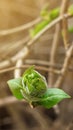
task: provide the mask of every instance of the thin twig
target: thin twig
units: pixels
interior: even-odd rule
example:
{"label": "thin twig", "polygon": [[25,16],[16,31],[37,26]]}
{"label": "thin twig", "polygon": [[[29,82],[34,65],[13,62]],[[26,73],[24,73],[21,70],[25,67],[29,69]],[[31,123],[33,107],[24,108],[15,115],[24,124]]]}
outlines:
{"label": "thin twig", "polygon": [[64,78],[67,73],[67,71],[71,61],[71,57],[73,53],[73,43],[70,48],[68,50],[66,54],[66,57],[64,61],[63,67],[61,71],[61,74],[55,84],[54,87],[61,87],[61,85],[63,82]]}
{"label": "thin twig", "polygon": [[[68,23],[66,18],[64,17],[62,21],[62,32],[64,44],[66,51],[68,49],[69,45],[69,38],[68,27]],[[70,1],[68,0],[63,0],[63,13],[67,13]]]}
{"label": "thin twig", "polygon": [[30,45],[38,40],[40,36],[42,36],[47,30],[51,28],[58,23],[65,17],[67,19],[73,16],[69,14],[65,14],[62,16],[60,16],[53,21],[44,28],[41,30],[43,31],[41,31],[30,41],[29,41],[27,45],[30,46]]}
{"label": "thin twig", "polygon": [[[21,69],[15,69],[14,72],[14,78],[19,78],[21,75]],[[18,67],[22,67],[21,66],[23,63],[22,59],[19,59],[16,64],[16,68]]]}
{"label": "thin twig", "polygon": [[17,54],[10,58],[10,60],[6,60],[0,63],[0,69],[5,68],[16,62],[17,60],[22,58],[26,58],[29,53],[29,50],[27,46],[24,46],[24,48],[20,50]]}
{"label": "thin twig", "polygon": [[[52,46],[51,55],[50,60],[51,64],[54,64],[55,62],[57,50],[59,42],[60,35],[60,31],[61,29],[59,24],[57,24],[56,27],[55,33]],[[60,17],[61,17],[65,18],[63,17],[64,15],[64,11],[65,11],[67,7],[66,2],[67,4],[68,0],[62,0],[62,3],[60,13]],[[55,77],[54,73],[50,72],[49,75],[48,79],[49,78],[48,82],[49,80],[49,86],[52,86],[54,82]],[[49,68],[52,69],[53,69],[53,67]]]}
{"label": "thin twig", "polygon": [[42,20],[40,19],[42,18],[38,18],[34,20],[33,21],[28,23],[15,28],[10,29],[6,30],[4,30],[0,31],[0,36],[3,36],[8,35],[22,31],[30,28]]}
{"label": "thin twig", "polygon": [[[32,64],[43,66],[51,67],[51,66],[55,69],[59,69],[57,70],[61,69],[60,70],[62,69],[62,64],[58,63],[54,64],[49,63],[51,62],[40,60],[30,59],[26,59],[25,62],[27,64],[34,65]],[[73,67],[68,67],[68,71],[73,72]]]}
{"label": "thin twig", "polygon": [[0,106],[3,106],[7,104],[17,102],[18,101],[15,97],[11,96],[9,97],[8,97],[0,99]]}
{"label": "thin twig", "polygon": [[[21,69],[30,67],[30,65],[22,65],[19,67],[15,67],[17,66],[11,67],[9,69],[9,67],[5,69],[0,70],[0,74],[11,71],[17,69]],[[51,71],[56,74],[60,74],[60,71],[55,69],[51,70],[46,67],[39,66],[35,66],[36,69],[46,71],[46,72],[49,71],[47,72]]]}
{"label": "thin twig", "polygon": [[[34,65],[32,64],[39,65],[34,67],[39,70],[39,69],[44,71],[48,71],[48,72],[52,70],[48,70],[48,68],[47,67],[43,68],[44,65],[45,67],[45,65],[49,67],[53,66],[51,67],[53,67],[55,71],[52,72],[56,73],[56,71],[58,75],[59,73],[59,71],[55,69],[61,69],[62,68],[62,64],[51,64],[51,63],[46,61],[32,60],[26,60],[25,63],[28,63],[22,66],[18,67],[13,66],[15,67],[10,67],[3,69],[0,70],[0,74],[11,71],[17,69],[22,69],[30,67],[30,65]],[[68,71],[73,72],[73,68],[72,67],[68,67]],[[39,67],[40,65],[41,69],[37,67]]]}
{"label": "thin twig", "polygon": [[62,29],[63,27],[62,32],[63,38],[65,50],[67,50],[69,46],[69,40],[68,36],[69,38],[68,28],[68,24],[66,19],[64,17],[62,24]]}
{"label": "thin twig", "polygon": [[73,128],[73,122],[69,122],[71,123],[66,127],[66,130],[72,130]]}
{"label": "thin twig", "polygon": [[[12,103],[21,102],[22,101],[18,100],[14,97],[12,96],[8,96],[10,97],[7,97],[0,99],[0,107],[7,105]],[[23,101],[22,102],[25,102],[25,100],[21,100]]]}
{"label": "thin twig", "polygon": [[[68,30],[67,19],[64,18],[62,21],[63,34],[63,38],[66,51],[66,57],[64,61],[63,67],[61,71],[61,75],[60,76],[56,82],[55,87],[61,87],[61,85],[67,72],[68,67],[70,63],[71,58],[73,51],[73,44],[68,50],[69,44]],[[68,9],[69,4],[69,0],[63,0],[63,13],[66,13]]]}
{"label": "thin twig", "polygon": [[27,47],[26,45],[22,50],[19,51],[21,52],[19,52],[14,56],[11,58],[10,57],[10,61],[8,60],[6,60],[0,63],[0,69],[3,68],[7,67],[11,65],[11,63],[15,63],[18,59],[22,58],[26,58],[29,53],[30,47],[32,45],[38,40],[40,36],[44,34],[48,29],[52,28],[52,27],[63,19],[63,17],[69,18],[73,15],[67,14],[63,15],[65,16],[61,16],[56,19],[53,21],[48,25],[40,32],[34,37],[35,38],[31,40],[27,43]]}

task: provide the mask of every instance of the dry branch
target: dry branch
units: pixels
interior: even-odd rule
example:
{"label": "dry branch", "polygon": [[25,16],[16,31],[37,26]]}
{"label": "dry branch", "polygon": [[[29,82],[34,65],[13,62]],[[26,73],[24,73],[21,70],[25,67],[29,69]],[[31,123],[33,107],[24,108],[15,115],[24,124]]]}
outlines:
{"label": "dry branch", "polygon": [[12,34],[23,31],[30,28],[36,24],[41,21],[41,18],[38,18],[34,20],[33,21],[28,23],[15,28],[10,29],[6,30],[1,30],[0,32],[0,36],[3,36]]}
{"label": "dry branch", "polygon": [[53,21],[48,25],[40,32],[34,37],[35,38],[31,40],[26,44],[28,45],[24,46],[25,47],[21,50],[19,51],[21,52],[19,52],[14,56],[11,58],[9,59],[11,60],[6,60],[1,62],[0,65],[0,69],[5,68],[9,66],[13,63],[14,64],[17,60],[22,58],[26,58],[29,53],[29,50],[31,49],[29,49],[31,46],[32,45],[38,40],[40,36],[44,34],[48,29],[52,28],[52,27],[63,19],[63,17],[69,18],[73,15],[67,14],[63,15],[65,16],[61,16],[59,17]]}
{"label": "dry branch", "polygon": [[[66,51],[68,49],[69,45],[69,38],[68,27],[68,23],[66,18],[64,17],[62,21],[62,32],[64,44]],[[68,0],[63,0],[63,14],[66,13],[67,13],[70,1]]]}
{"label": "dry branch", "polygon": [[[9,69],[9,67],[5,69],[0,70],[0,74],[14,70],[17,70],[27,68],[31,66],[29,65],[22,65],[18,67],[15,67],[17,66],[11,67]],[[55,69],[51,70],[46,67],[39,66],[35,66],[35,68],[39,70],[46,71],[46,72],[49,71],[47,72],[51,71],[56,74],[60,74],[60,71]]]}
{"label": "dry branch", "polygon": [[[56,54],[58,47],[60,35],[61,27],[60,29],[60,25],[59,22],[56,26],[56,28],[54,37],[52,47],[50,60],[51,64],[54,64],[55,62]],[[60,18],[62,15],[63,19],[62,20],[66,18],[64,17],[63,17],[65,12],[66,12],[68,5],[69,0],[62,0],[62,3],[60,13]],[[52,86],[53,85],[55,76],[54,73],[50,72],[49,75],[49,81],[48,79],[49,83],[49,86]],[[49,68],[52,70],[53,68],[54,67]],[[65,21],[64,22],[65,24]],[[65,29],[64,28],[64,30],[65,30]],[[66,33],[65,32],[65,34],[66,34]]]}
{"label": "dry branch", "polygon": [[[21,75],[21,69],[19,68],[20,69],[15,69],[14,72],[14,78],[19,78]],[[23,63],[22,59],[19,59],[16,64],[16,68],[18,67],[22,67],[21,66]]]}
{"label": "dry branch", "polygon": [[61,87],[61,83],[62,84],[65,77],[68,71],[68,67],[69,67],[71,61],[71,57],[73,53],[73,43],[70,48],[67,50],[66,55],[64,62],[63,67],[61,71],[61,74],[56,82],[54,87]]}
{"label": "dry branch", "polygon": [[7,97],[0,99],[0,107],[5,106],[5,105],[17,102],[18,102],[20,101],[15,98],[16,97],[11,96],[9,97]]}

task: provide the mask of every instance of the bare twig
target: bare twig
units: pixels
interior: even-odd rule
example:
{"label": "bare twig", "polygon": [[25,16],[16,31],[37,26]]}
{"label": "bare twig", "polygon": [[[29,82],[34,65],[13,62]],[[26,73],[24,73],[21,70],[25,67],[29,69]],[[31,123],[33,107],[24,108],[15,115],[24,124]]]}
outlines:
{"label": "bare twig", "polygon": [[0,107],[13,103],[17,102],[21,102],[14,97],[12,96],[9,97],[8,97],[0,99]]}
{"label": "bare twig", "polygon": [[64,18],[62,24],[63,29],[62,30],[63,39],[65,48],[65,50],[67,50],[69,46],[69,40],[68,35],[69,37],[68,28],[67,20]]}
{"label": "bare twig", "polygon": [[[22,65],[18,67],[15,67],[17,66],[11,67],[9,69],[9,67],[5,69],[0,70],[0,74],[11,71],[17,69],[21,69],[30,67],[30,65]],[[46,67],[39,66],[35,66],[36,69],[46,71],[51,71],[56,74],[60,74],[60,71],[55,69],[51,70]]]}
{"label": "bare twig", "polygon": [[41,31],[30,41],[29,41],[27,45],[30,46],[30,45],[38,40],[40,36],[44,34],[47,30],[51,28],[58,23],[65,17],[67,19],[71,17],[73,15],[67,14],[62,15],[64,16],[60,16],[53,21],[44,28],[41,30],[43,31]]}
{"label": "bare twig", "polygon": [[69,122],[71,123],[66,127],[66,130],[72,130],[73,128],[73,122]]}
{"label": "bare twig", "polygon": [[3,36],[8,35],[22,31],[30,28],[42,20],[40,19],[42,18],[38,18],[34,20],[33,21],[28,23],[15,28],[10,29],[6,30],[4,30],[0,31],[0,36]]}
{"label": "bare twig", "polygon": [[[3,69],[0,70],[0,74],[11,71],[17,69],[22,69],[30,67],[30,65],[34,65],[32,64],[38,65],[34,67],[39,70],[39,69],[45,71],[49,71],[47,72],[52,71],[46,67],[43,68],[43,66],[46,66],[51,67],[51,65],[54,69],[53,73],[59,74],[59,71],[55,70],[57,69],[61,69],[62,68],[62,64],[51,64],[51,63],[46,61],[32,60],[26,60],[25,63],[28,63],[19,67],[15,67],[14,65],[14,67],[10,67]],[[72,67],[68,67],[68,71],[73,72],[73,68]],[[40,66],[42,68],[37,68]]]}
{"label": "bare twig", "polygon": [[[14,78],[19,78],[21,75],[21,69],[15,69],[14,72]],[[18,67],[22,67],[21,66],[23,63],[22,59],[19,59],[16,64],[16,68]]]}
{"label": "bare twig", "polygon": [[24,46],[24,48],[10,59],[11,60],[6,60],[0,63],[0,69],[5,68],[16,62],[17,60],[22,58],[26,58],[29,53],[29,50],[27,46]]}
{"label": "bare twig", "polygon": [[[60,27],[59,24],[55,26],[57,27],[56,28],[53,41],[52,48],[51,52],[50,59],[51,64],[55,64],[56,51],[57,51],[59,40],[60,31]],[[51,72],[50,71],[48,78],[48,82],[50,87],[53,85],[54,81],[54,79],[55,75]],[[53,68],[51,65],[50,69],[52,70]]]}
{"label": "bare twig", "polygon": [[[56,54],[59,42],[60,34],[60,25],[58,24],[57,23],[55,33],[52,46],[51,55],[50,60],[52,65],[53,64],[55,63]],[[67,5],[69,0],[62,0],[61,10],[60,13],[60,17],[63,17],[64,15],[65,10],[67,10]],[[49,86],[52,86],[54,82],[55,75],[51,72],[49,74],[49,81],[48,79],[49,83]],[[53,69],[53,67],[50,68]]]}
{"label": "bare twig", "polygon": [[[61,71],[62,67],[62,64],[58,63],[54,64],[49,63],[51,62],[40,60],[30,59],[26,59],[25,62],[27,64],[33,65],[32,64],[43,66],[46,66],[51,67],[51,66],[55,69],[60,69]],[[68,67],[68,71],[73,72],[73,68],[72,67]]]}
{"label": "bare twig", "polygon": [[[64,44],[66,51],[68,49],[69,45],[69,39],[68,26],[67,19],[65,19],[65,16],[62,21],[62,31]],[[64,2],[63,7],[63,13],[67,13],[70,1],[68,0],[63,0],[63,4]]]}
{"label": "bare twig", "polygon": [[[69,43],[69,38],[68,38],[68,25],[67,25],[67,20],[64,18],[62,22],[62,28],[63,28],[63,40],[64,40],[65,49],[67,50],[66,52],[66,57],[64,61],[63,67],[61,71],[62,76],[61,74],[57,81],[56,81],[55,87],[61,87],[61,85],[67,72],[67,70],[70,63],[71,57],[73,52],[73,45],[69,49],[68,48],[70,46],[68,44]],[[64,13],[66,13],[68,9],[68,6],[69,6],[69,0],[63,0],[63,11],[64,11]],[[68,50],[67,50],[68,49]]]}
{"label": "bare twig", "polygon": [[61,16],[56,19],[53,21],[48,25],[40,32],[34,37],[35,38],[31,40],[27,43],[27,47],[26,45],[23,49],[10,59],[10,61],[8,60],[6,60],[0,63],[0,69],[3,68],[10,66],[11,63],[15,63],[18,59],[23,58],[27,58],[25,57],[29,54],[29,50],[31,49],[29,49],[31,45],[33,45],[38,39],[41,35],[42,35],[49,29],[59,22],[63,19],[63,17],[69,18],[73,15],[67,14],[63,15],[65,16]]}
{"label": "bare twig", "polygon": [[66,57],[64,61],[63,67],[61,71],[61,74],[55,84],[54,87],[61,87],[61,85],[63,82],[64,78],[66,74],[71,61],[71,57],[73,52],[73,43],[72,45],[68,50],[66,54]]}
{"label": "bare twig", "polygon": [[0,106],[3,106],[10,103],[17,102],[17,99],[15,97],[11,96],[9,97],[2,99],[4,98],[0,99]]}

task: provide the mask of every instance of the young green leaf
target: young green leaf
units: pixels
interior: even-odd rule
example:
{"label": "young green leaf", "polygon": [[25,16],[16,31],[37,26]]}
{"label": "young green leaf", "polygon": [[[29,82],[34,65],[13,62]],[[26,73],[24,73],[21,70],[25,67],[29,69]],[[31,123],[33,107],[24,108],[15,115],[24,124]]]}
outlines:
{"label": "young green leaf", "polygon": [[39,101],[35,103],[33,101],[32,105],[34,106],[38,105],[36,106],[41,105],[47,108],[51,108],[52,107],[58,103],[62,100],[66,98],[70,98],[70,96],[63,91],[63,90],[55,88],[51,88],[47,89],[47,90],[43,96],[41,97],[40,101]]}
{"label": "young green leaf", "polygon": [[[56,9],[52,9],[51,11],[46,10],[42,10],[40,14],[42,18],[42,21],[40,22],[36,25],[34,26],[36,27],[32,28],[29,32],[30,32],[30,37],[33,38],[34,38],[34,36],[40,32],[41,30],[42,32],[42,28],[43,29],[51,22],[58,17],[60,12],[60,8],[54,8]],[[68,13],[72,15],[73,15],[73,5],[71,5],[68,10]]]}
{"label": "young green leaf", "polygon": [[44,78],[41,74],[34,70],[33,66],[31,67],[30,68],[26,70],[22,77],[22,83],[24,90],[25,88],[26,93],[30,95],[31,97],[32,95],[32,100],[35,96],[36,97],[38,98],[39,95],[41,95],[46,92],[47,88],[47,85],[45,77]]}
{"label": "young green leaf", "polygon": [[51,19],[52,20],[53,20],[57,17],[59,16],[60,8],[56,8],[54,9],[51,11],[50,11],[49,15]]}
{"label": "young green leaf", "polygon": [[69,27],[68,31],[70,32],[68,33],[73,33],[73,26],[72,26],[70,27]]}
{"label": "young green leaf", "polygon": [[9,80],[8,83],[10,89],[15,97],[19,99],[25,99],[28,103],[33,105],[34,106],[42,105],[43,106],[46,108],[50,108],[54,106],[54,105],[58,103],[62,100],[66,98],[70,98],[70,96],[63,91],[63,90],[55,88],[49,88],[48,90],[46,81],[45,77],[44,77],[39,73],[35,70],[34,71],[34,67],[32,65],[30,68],[26,70],[22,77],[15,79]]}
{"label": "young green leaf", "polygon": [[46,4],[42,10],[41,10],[40,14],[43,18],[44,17],[47,15],[49,7],[49,4]]}
{"label": "young green leaf", "polygon": [[47,25],[49,25],[47,24],[51,21],[49,20],[44,20],[40,22],[34,27],[34,28],[29,31],[30,33],[30,37],[32,38],[38,33]]}
{"label": "young green leaf", "polygon": [[59,8],[57,8],[50,11],[51,12],[46,11],[45,14],[46,15],[41,17],[43,17],[42,21],[37,24],[34,28],[30,30],[30,35],[32,39],[37,33],[39,33],[45,26],[46,28],[46,24],[47,26],[51,21],[57,17],[58,17],[59,13]]}
{"label": "young green leaf", "polygon": [[18,78],[16,79],[12,79],[7,82],[11,91],[15,97],[19,99],[23,99],[24,98],[21,93],[22,87],[22,78]]}
{"label": "young green leaf", "polygon": [[72,15],[73,15],[73,5],[71,5],[68,10],[68,13]]}

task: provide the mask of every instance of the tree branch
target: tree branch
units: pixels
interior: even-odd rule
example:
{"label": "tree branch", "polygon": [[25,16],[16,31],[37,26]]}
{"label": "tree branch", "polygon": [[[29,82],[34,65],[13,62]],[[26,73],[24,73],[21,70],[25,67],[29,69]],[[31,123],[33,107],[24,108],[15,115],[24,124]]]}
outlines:
{"label": "tree branch", "polygon": [[68,71],[68,67],[69,67],[71,61],[71,57],[73,53],[73,43],[69,49],[68,49],[66,53],[66,57],[64,61],[63,67],[61,71],[61,74],[55,84],[54,87],[61,87],[61,85],[63,82],[64,78]]}
{"label": "tree branch", "polygon": [[10,29],[6,30],[1,30],[0,32],[0,36],[4,36],[9,35],[14,33],[21,32],[22,31],[30,28],[41,21],[41,18],[38,18],[34,20],[33,21],[28,23],[15,28]]}
{"label": "tree branch", "polygon": [[26,46],[23,46],[25,47],[21,50],[19,51],[21,52],[19,52],[14,56],[9,59],[11,60],[6,60],[0,63],[0,69],[10,66],[11,64],[16,62],[17,60],[22,58],[26,58],[29,53],[31,45],[32,45],[38,40],[40,36],[44,34],[47,30],[51,28],[56,24],[60,22],[63,18],[64,17],[69,18],[73,16],[69,14],[65,14],[64,16],[61,16],[56,19],[49,24],[40,32],[32,39],[28,42]]}
{"label": "tree branch", "polygon": [[[52,46],[51,55],[50,60],[51,64],[54,64],[55,62],[57,50],[59,42],[60,34],[61,29],[59,24],[57,24],[56,27],[55,33]],[[60,16],[61,18],[62,16],[64,20],[64,17],[63,17],[64,15],[64,14],[67,9],[68,1],[70,0],[62,0],[62,3],[60,12]],[[54,73],[50,72],[49,75],[48,80],[50,88],[52,85],[53,85],[55,77]],[[49,68],[52,70],[53,68],[54,67]]]}

